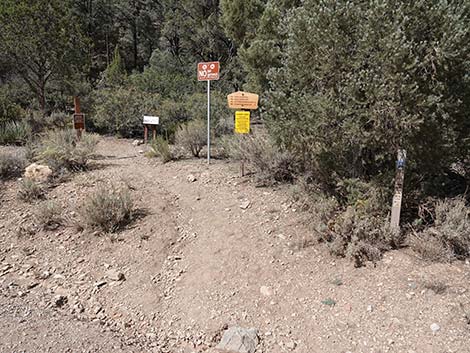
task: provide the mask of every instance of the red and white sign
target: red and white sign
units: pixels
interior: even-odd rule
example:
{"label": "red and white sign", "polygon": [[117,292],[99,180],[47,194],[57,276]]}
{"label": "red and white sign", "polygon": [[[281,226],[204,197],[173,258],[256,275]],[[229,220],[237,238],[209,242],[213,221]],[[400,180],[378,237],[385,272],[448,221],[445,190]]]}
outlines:
{"label": "red and white sign", "polygon": [[201,62],[203,63],[198,63],[198,81],[206,81],[219,80],[219,76],[220,64],[219,62]]}

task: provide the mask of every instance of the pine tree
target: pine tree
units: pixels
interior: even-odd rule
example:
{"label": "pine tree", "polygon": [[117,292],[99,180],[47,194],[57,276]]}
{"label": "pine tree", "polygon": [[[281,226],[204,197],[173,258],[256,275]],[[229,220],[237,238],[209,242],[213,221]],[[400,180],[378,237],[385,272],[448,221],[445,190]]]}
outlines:
{"label": "pine tree", "polygon": [[126,71],[122,62],[119,48],[117,45],[114,51],[114,56],[112,61],[105,71],[103,76],[104,80],[104,84],[109,87],[118,86],[122,86],[126,82],[127,76]]}
{"label": "pine tree", "polygon": [[280,26],[280,32],[288,34],[282,41],[281,66],[268,74],[270,89],[267,101],[266,116],[271,133],[281,145],[302,157],[306,168],[331,185],[344,178],[382,179],[393,172],[397,149],[404,148],[409,151],[410,163],[408,172],[425,180],[432,180],[434,175],[441,175],[454,164],[468,164],[470,127],[467,116],[470,100],[470,58],[470,30],[469,26],[470,4],[466,1],[429,3],[425,1],[408,2],[403,0],[370,2],[329,0],[325,1],[306,0],[303,5],[290,12]]}

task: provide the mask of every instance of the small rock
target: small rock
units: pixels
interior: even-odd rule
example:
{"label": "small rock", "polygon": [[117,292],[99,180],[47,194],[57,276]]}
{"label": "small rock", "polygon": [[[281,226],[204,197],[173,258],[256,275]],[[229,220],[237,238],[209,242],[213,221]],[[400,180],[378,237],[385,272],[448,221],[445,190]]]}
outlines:
{"label": "small rock", "polygon": [[290,349],[288,350],[293,350],[295,349],[297,345],[294,341],[291,341],[286,344],[286,348]]}
{"label": "small rock", "polygon": [[32,281],[34,282],[30,282],[27,286],[28,291],[29,290],[34,288],[38,286],[39,284],[38,282]]}
{"label": "small rock", "polygon": [[143,141],[141,140],[134,140],[132,144],[135,148],[136,147],[139,146],[143,144]]}
{"label": "small rock", "polygon": [[100,281],[95,283],[95,287],[100,288],[107,284],[107,282],[105,281]]}
{"label": "small rock", "polygon": [[38,277],[36,278],[43,280],[44,280],[48,279],[51,275],[51,273],[49,271],[45,271],[40,274],[36,276]]}
{"label": "small rock", "polygon": [[246,329],[238,327],[232,327],[225,331],[222,338],[220,343],[215,348],[222,352],[245,353],[254,353],[259,343],[258,330],[254,329]]}
{"label": "small rock", "polygon": [[77,313],[80,314],[84,312],[84,310],[83,306],[79,303],[78,303],[74,305],[73,309],[73,313]]}
{"label": "small rock", "polygon": [[189,174],[191,175],[188,175],[186,179],[187,179],[188,182],[192,183],[197,181],[197,179],[193,174]]}
{"label": "small rock", "polygon": [[367,307],[367,311],[369,312],[373,312],[374,308],[372,305],[368,305]]}
{"label": "small rock", "polygon": [[125,280],[125,276],[122,272],[115,270],[110,270],[106,272],[106,277],[111,280],[114,281],[123,281]]}
{"label": "small rock", "polygon": [[63,295],[56,295],[53,300],[53,304],[55,307],[59,307],[59,308],[63,306],[67,303],[67,297]]}
{"label": "small rock", "polygon": [[265,286],[261,286],[260,289],[260,293],[264,296],[271,296],[273,294],[271,289],[269,287]]}
{"label": "small rock", "polygon": [[441,328],[440,328],[439,324],[435,323],[432,323],[430,327],[433,333],[437,333]]}
{"label": "small rock", "polygon": [[248,209],[251,205],[251,202],[248,200],[245,201],[240,204],[240,208],[244,210]]}
{"label": "small rock", "polygon": [[47,181],[52,175],[52,169],[47,166],[41,165],[34,163],[33,163],[25,169],[25,178],[29,179],[33,181],[43,183]]}

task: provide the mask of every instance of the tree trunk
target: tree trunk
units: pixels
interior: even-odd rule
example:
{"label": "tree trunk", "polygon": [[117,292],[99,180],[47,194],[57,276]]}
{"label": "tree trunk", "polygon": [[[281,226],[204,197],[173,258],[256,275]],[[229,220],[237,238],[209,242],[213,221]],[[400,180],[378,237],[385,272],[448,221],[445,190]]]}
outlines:
{"label": "tree trunk", "polygon": [[38,98],[40,109],[44,118],[46,115],[46,103],[45,88],[45,84],[41,84],[41,87],[39,87],[38,94]]}

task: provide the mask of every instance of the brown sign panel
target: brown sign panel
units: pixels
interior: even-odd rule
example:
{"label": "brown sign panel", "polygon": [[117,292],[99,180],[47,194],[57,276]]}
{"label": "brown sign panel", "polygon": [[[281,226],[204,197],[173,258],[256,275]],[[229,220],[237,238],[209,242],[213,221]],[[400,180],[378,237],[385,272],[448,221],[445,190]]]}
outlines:
{"label": "brown sign panel", "polygon": [[85,115],[81,113],[77,113],[73,115],[74,129],[79,130],[84,130],[85,128]]}
{"label": "brown sign panel", "polygon": [[251,93],[239,91],[235,93],[228,95],[228,102],[229,108],[234,109],[239,109],[254,110],[258,109],[259,99],[259,95]]}
{"label": "brown sign panel", "polygon": [[198,81],[206,81],[219,80],[220,74],[220,63],[218,62],[200,62],[202,63],[198,63]]}

